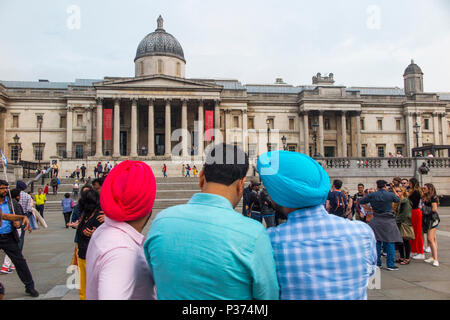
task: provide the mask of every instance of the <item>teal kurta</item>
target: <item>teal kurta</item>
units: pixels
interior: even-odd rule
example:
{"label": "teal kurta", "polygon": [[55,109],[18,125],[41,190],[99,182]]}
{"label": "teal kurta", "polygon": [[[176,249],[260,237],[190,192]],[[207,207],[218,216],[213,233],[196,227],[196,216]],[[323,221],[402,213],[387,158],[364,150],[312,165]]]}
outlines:
{"label": "teal kurta", "polygon": [[225,198],[214,194],[198,193],[193,196],[187,204],[171,207],[160,212],[153,222],[144,245],[144,253],[154,276],[157,292],[157,299],[169,299],[204,300],[215,299],[234,300],[257,299],[279,299],[279,289],[273,252],[267,232],[261,223],[243,216],[234,210],[230,202]]}

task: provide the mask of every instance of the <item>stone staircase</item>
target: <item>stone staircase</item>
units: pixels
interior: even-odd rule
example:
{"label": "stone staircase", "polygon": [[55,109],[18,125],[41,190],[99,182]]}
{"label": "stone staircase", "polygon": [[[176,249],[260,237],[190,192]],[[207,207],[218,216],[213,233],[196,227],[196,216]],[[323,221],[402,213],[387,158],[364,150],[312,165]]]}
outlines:
{"label": "stone staircase", "polygon": [[[153,210],[155,214],[168,207],[186,203],[195,193],[200,192],[198,177],[192,177],[188,178],[180,177],[169,177],[167,178],[157,177],[157,194]],[[57,195],[53,195],[51,187],[49,185],[49,193],[47,196],[47,201],[45,207],[45,211],[60,212],[61,210],[61,201],[64,197],[64,193],[70,193],[75,202],[79,199],[74,198],[72,194],[73,187],[72,186],[76,179],[70,179],[63,178],[59,180],[61,183],[59,186]],[[34,186],[34,194],[37,194],[38,188],[44,188],[46,185],[36,184]],[[241,212],[242,210],[242,200],[236,208],[236,211]],[[44,184],[49,183],[49,179],[45,179]],[[84,184],[80,183],[80,188]]]}

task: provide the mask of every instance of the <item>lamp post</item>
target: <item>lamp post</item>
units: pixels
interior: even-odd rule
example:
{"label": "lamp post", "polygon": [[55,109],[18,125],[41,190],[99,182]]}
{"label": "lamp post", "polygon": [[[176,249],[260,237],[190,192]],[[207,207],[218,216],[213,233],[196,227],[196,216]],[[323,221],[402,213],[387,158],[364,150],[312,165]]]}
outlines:
{"label": "lamp post", "polygon": [[17,165],[18,156],[19,150],[18,152],[18,147],[20,138],[17,134],[17,132],[13,138],[15,146],[15,150],[17,153],[15,157],[15,165]]}
{"label": "lamp post", "polygon": [[[42,155],[41,144],[41,132],[43,119],[42,115],[39,115],[38,114],[37,119],[39,126],[39,137],[38,148],[39,152],[38,163],[38,169],[41,171],[40,163]],[[44,177],[42,174],[42,184],[44,184]]]}
{"label": "lamp post", "polygon": [[268,119],[266,120],[267,128],[267,134],[268,138],[267,143],[267,150],[268,152],[271,151],[270,140],[270,119]]}
{"label": "lamp post", "polygon": [[318,157],[317,150],[317,130],[319,126],[320,125],[316,122],[312,125],[313,129],[313,134],[314,150],[314,157]]}
{"label": "lamp post", "polygon": [[283,145],[283,150],[287,151],[285,150],[287,150],[287,146],[286,143],[287,139],[283,134],[283,137],[281,138]]}
{"label": "lamp post", "polygon": [[417,149],[419,146],[419,141],[420,125],[418,123],[417,121],[413,127],[414,128],[414,132],[416,135],[416,139]]}

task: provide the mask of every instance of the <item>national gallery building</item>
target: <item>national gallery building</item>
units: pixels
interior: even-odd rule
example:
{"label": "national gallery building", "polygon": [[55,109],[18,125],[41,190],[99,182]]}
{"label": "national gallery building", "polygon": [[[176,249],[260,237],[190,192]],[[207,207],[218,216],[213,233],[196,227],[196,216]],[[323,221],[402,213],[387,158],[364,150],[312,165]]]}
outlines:
{"label": "national gallery building", "polygon": [[253,158],[270,149],[283,149],[327,157],[387,157],[389,153],[410,156],[412,147],[431,145],[447,145],[450,122],[450,93],[437,93],[423,92],[423,71],[413,60],[403,74],[405,88],[349,87],[334,85],[334,74],[312,76],[312,84],[295,86],[284,83],[282,79],[276,79],[273,84],[243,84],[237,80],[223,79],[201,79],[185,78],[186,61],[180,42],[164,29],[163,20],[160,15],[155,31],[147,35],[138,45],[135,58],[135,77],[106,77],[102,79],[77,79],[73,82],[51,82],[45,79],[34,82],[0,80],[0,146],[10,162],[18,160],[48,162],[53,159],[115,161],[127,159],[140,159],[146,161],[169,161],[179,146],[181,151],[176,153],[187,159],[193,155],[201,155],[211,141],[223,141],[239,145]]}

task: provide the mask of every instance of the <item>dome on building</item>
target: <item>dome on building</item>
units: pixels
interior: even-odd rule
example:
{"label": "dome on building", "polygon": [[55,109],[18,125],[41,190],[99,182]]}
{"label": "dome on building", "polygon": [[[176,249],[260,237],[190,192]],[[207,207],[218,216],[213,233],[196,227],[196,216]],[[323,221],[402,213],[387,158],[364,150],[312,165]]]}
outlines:
{"label": "dome on building", "polygon": [[180,44],[176,38],[170,34],[166,32],[163,28],[163,19],[160,15],[157,21],[158,26],[155,32],[148,34],[140,43],[137,49],[135,61],[140,58],[146,56],[158,55],[167,56],[173,56],[185,61],[184,56],[183,50]]}
{"label": "dome on building", "polygon": [[418,65],[414,63],[414,60],[411,60],[411,64],[407,67],[404,73],[404,76],[412,74],[423,74],[423,73],[421,69]]}

